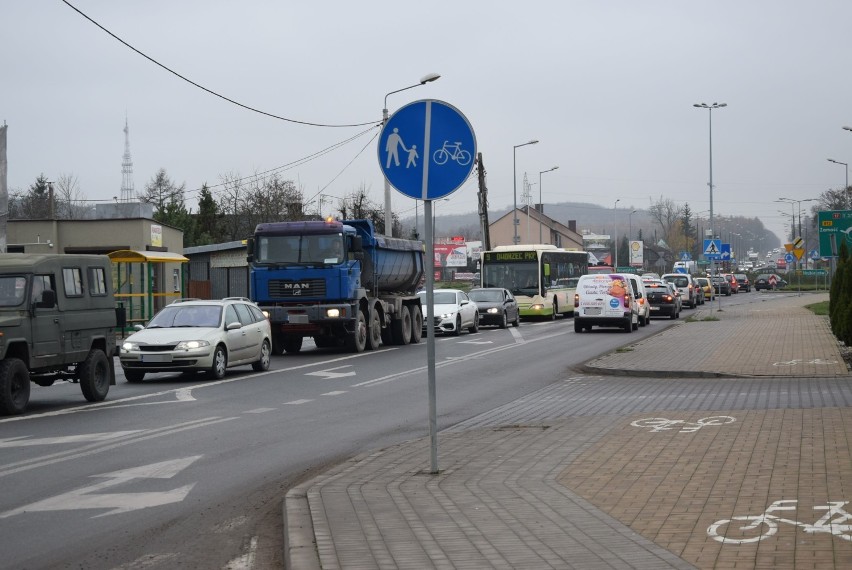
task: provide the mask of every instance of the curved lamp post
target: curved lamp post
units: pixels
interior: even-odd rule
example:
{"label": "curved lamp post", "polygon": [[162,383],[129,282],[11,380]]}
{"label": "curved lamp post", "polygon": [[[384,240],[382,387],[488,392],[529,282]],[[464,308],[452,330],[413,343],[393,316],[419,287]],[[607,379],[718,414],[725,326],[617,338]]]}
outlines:
{"label": "curved lamp post", "polygon": [[[433,82],[441,77],[438,73],[430,73],[421,78],[419,83],[389,92],[384,96],[384,105],[382,119],[383,128],[387,123],[389,118],[387,104],[387,99],[389,95],[423,85],[429,82]],[[392,221],[391,198],[390,185],[386,177],[384,183],[384,211],[385,235],[392,236]]]}
{"label": "curved lamp post", "polygon": [[[846,180],[844,190],[845,190],[849,188],[848,176],[848,163],[841,162],[833,159],[831,158],[826,159],[830,162],[837,164],[842,165],[845,167],[846,178],[844,179]],[[847,127],[843,127],[846,129],[852,130]]]}
{"label": "curved lamp post", "polygon": [[517,215],[517,187],[516,182],[517,178],[516,173],[516,152],[517,148],[529,145],[537,144],[539,140],[532,140],[518,145],[514,145],[513,150],[513,227],[514,231],[513,240],[513,244],[517,245],[519,243],[520,239],[518,235],[518,227],[519,223]]}
{"label": "curved lamp post", "polygon": [[540,210],[539,217],[539,244],[543,243],[542,230],[543,202],[542,204],[542,191],[541,174],[553,171],[559,168],[559,166],[555,166],[549,169],[539,172],[539,206]]}

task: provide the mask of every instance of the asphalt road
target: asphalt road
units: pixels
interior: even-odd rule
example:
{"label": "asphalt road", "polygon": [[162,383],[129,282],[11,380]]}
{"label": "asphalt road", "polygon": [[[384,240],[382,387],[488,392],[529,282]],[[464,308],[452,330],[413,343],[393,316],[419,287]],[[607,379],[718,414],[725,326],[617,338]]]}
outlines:
{"label": "asphalt road", "polygon": [[[253,373],[249,367],[232,370],[222,382],[174,375],[153,375],[142,384],[128,384],[120,377],[104,403],[84,404],[77,385],[34,386],[29,410],[24,416],[0,418],[0,475],[6,490],[0,497],[0,529],[5,550],[0,568],[283,568],[281,503],[287,488],[325,468],[357,454],[428,434],[426,338],[418,345],[385,348],[357,355],[313,348],[309,341],[301,354],[274,357],[270,372]],[[590,334],[575,335],[570,318],[552,322],[524,323],[517,329],[482,328],[478,334],[436,338],[438,429],[451,427],[569,377],[577,377],[575,365],[673,324],[664,318],[629,335],[616,329],[596,329]],[[750,303],[750,294],[721,299],[722,304]],[[594,388],[606,392],[609,379],[598,379]]]}

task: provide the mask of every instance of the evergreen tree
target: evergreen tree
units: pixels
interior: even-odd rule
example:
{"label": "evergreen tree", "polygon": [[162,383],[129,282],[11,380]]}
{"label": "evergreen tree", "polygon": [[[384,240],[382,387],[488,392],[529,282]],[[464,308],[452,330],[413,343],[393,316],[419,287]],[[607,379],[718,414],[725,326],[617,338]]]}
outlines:
{"label": "evergreen tree", "polygon": [[838,339],[845,340],[844,330],[845,326],[843,319],[846,313],[845,309],[849,302],[849,296],[848,287],[844,284],[848,283],[847,278],[847,265],[850,265],[848,256],[848,252],[845,241],[840,245],[838,260],[838,264],[830,288],[830,293],[829,318],[832,331]]}

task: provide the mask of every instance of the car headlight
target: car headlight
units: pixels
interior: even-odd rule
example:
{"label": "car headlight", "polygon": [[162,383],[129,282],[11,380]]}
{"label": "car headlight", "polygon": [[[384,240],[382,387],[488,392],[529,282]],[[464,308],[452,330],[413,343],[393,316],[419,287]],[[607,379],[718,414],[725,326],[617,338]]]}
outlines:
{"label": "car headlight", "polygon": [[453,312],[449,312],[441,314],[441,318],[444,319],[452,319],[455,315],[457,313]]}
{"label": "car headlight", "polygon": [[487,308],[487,313],[492,314],[496,314],[500,311],[496,308],[497,307]]}
{"label": "car headlight", "polygon": [[542,304],[534,304],[530,306],[531,310],[542,310],[544,309],[544,305]]}
{"label": "car headlight", "polygon": [[131,351],[138,350],[139,346],[138,343],[132,342],[124,342],[122,345],[122,349],[125,351]]}
{"label": "car headlight", "polygon": [[187,341],[181,341],[176,345],[175,350],[194,350],[210,346],[210,342],[203,340],[191,340]]}
{"label": "car headlight", "polygon": [[340,315],[340,310],[337,308],[328,308],[326,312],[326,316],[329,318],[338,318],[342,315]]}

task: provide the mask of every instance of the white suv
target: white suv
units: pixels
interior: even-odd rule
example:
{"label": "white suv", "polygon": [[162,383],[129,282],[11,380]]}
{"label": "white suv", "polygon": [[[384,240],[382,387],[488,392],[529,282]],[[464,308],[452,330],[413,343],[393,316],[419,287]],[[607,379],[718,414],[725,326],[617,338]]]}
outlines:
{"label": "white suv", "polygon": [[[699,302],[698,295],[700,289],[693,279],[691,275],[683,273],[669,273],[662,276],[662,280],[672,283],[676,286],[680,294],[683,305],[688,307],[694,309]],[[703,295],[703,291],[700,293]]]}

